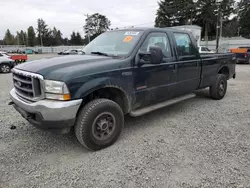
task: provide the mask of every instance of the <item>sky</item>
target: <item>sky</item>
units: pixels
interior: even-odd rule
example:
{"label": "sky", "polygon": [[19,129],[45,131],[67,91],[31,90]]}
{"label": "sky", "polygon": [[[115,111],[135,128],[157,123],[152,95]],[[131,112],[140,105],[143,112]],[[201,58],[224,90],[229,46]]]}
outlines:
{"label": "sky", "polygon": [[158,7],[157,0],[0,0],[0,39],[2,39],[7,29],[10,29],[13,35],[17,31],[24,30],[26,31],[29,26],[37,27],[37,18],[43,18],[47,25],[52,28],[54,26],[62,32],[64,37],[69,37],[72,31],[79,31],[83,36],[84,34],[83,26],[86,18],[85,14],[89,14],[99,13],[105,15],[111,22],[111,28],[134,26],[153,26],[156,14],[156,11]]}

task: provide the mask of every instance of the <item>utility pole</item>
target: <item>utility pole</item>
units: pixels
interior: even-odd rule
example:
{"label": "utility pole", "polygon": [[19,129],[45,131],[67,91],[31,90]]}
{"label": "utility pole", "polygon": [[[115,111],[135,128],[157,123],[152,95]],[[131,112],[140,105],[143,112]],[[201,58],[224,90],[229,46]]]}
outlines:
{"label": "utility pole", "polygon": [[[90,36],[89,32],[89,28],[88,26],[87,31],[88,43],[90,43]],[[87,17],[88,20],[89,16],[88,14],[87,14],[84,15]]]}
{"label": "utility pole", "polygon": [[220,35],[222,34],[219,34],[219,33],[221,29],[220,30],[221,24],[218,22],[221,22],[221,18],[222,18],[221,14],[220,3],[223,1],[221,0],[216,0],[217,5],[218,9],[217,21],[216,28],[216,53],[218,53],[219,49],[218,50],[219,46]]}
{"label": "utility pole", "polygon": [[42,36],[40,32],[40,41],[42,47],[43,45]]}
{"label": "utility pole", "polygon": [[17,38],[18,48],[19,46],[19,34],[17,34]]}
{"label": "utility pole", "polygon": [[222,39],[222,38],[223,34],[222,36],[223,28],[223,17],[221,12],[220,21],[220,39]]}

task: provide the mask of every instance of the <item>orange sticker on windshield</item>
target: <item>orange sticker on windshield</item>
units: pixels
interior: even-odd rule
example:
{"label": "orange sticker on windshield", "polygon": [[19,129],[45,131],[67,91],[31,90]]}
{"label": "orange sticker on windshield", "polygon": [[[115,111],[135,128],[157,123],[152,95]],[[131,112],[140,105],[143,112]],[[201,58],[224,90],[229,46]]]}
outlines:
{"label": "orange sticker on windshield", "polygon": [[131,36],[126,36],[123,41],[124,42],[129,42],[134,38]]}

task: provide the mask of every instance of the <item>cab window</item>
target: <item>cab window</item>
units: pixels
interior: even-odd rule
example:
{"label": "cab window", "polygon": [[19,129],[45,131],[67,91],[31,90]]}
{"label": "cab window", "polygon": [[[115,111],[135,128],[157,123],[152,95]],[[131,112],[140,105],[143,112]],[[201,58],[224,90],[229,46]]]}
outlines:
{"label": "cab window", "polygon": [[177,51],[179,56],[185,56],[196,55],[196,52],[191,40],[188,34],[184,33],[174,33],[174,35],[177,47]]}
{"label": "cab window", "polygon": [[140,49],[140,51],[147,52],[149,52],[150,47],[153,46],[157,46],[161,48],[164,56],[166,58],[172,57],[172,54],[169,41],[166,33],[156,32],[155,33],[151,33],[148,35]]}

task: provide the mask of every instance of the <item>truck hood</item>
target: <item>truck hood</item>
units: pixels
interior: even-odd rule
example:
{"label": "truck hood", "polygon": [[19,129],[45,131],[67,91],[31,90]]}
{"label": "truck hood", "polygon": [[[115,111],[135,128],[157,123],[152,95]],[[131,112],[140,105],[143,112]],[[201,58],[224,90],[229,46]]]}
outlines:
{"label": "truck hood", "polygon": [[68,56],[58,57],[46,58],[32,61],[21,64],[15,67],[15,68],[26,71],[36,73],[42,75],[46,79],[56,80],[60,80],[64,81],[64,77],[69,77],[74,76],[72,77],[82,76],[85,74],[89,74],[101,72],[108,70],[117,69],[119,65],[116,62],[121,60],[110,57],[101,56],[97,55],[66,55]]}

